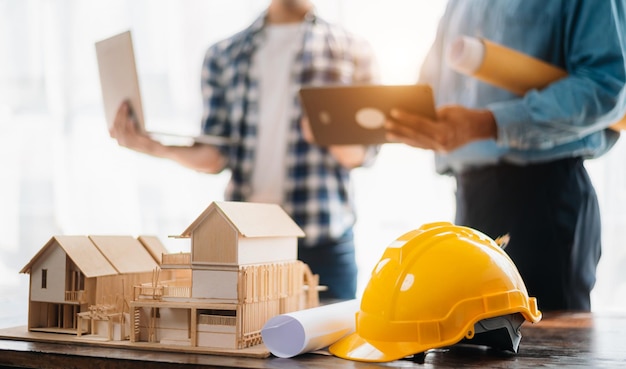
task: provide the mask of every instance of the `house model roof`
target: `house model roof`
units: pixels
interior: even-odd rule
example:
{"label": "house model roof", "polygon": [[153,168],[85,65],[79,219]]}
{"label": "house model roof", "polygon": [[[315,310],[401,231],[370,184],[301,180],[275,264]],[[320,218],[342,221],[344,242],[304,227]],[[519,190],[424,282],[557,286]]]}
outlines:
{"label": "house model roof", "polygon": [[68,236],[53,236],[19,273],[29,273],[34,263],[51,247],[56,244],[63,249],[68,256],[88,278],[125,273],[140,272],[150,272],[159,265],[146,248],[144,244],[131,236],[82,236],[70,235]]}
{"label": "house model roof", "polygon": [[183,233],[179,237],[185,238],[190,237],[192,233],[212,211],[219,211],[230,222],[241,235],[251,238],[256,237],[304,237],[304,232],[279,205],[273,204],[242,202],[231,202],[214,202],[209,205]]}
{"label": "house model roof", "polygon": [[157,236],[148,236],[142,235],[137,238],[145,247],[146,249],[157,262],[160,263],[162,262],[162,255],[169,253],[165,246],[161,242]]}
{"label": "house model roof", "polygon": [[151,271],[159,266],[157,262],[146,249],[144,245],[135,238],[131,236],[88,236],[92,241],[110,263],[120,274],[137,273]]}

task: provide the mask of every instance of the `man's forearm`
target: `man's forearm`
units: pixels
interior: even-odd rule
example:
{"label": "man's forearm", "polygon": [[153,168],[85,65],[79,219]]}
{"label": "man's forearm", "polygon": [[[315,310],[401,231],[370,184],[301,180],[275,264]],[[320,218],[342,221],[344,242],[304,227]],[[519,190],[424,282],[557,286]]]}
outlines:
{"label": "man's forearm", "polygon": [[156,146],[151,154],[154,156],[172,160],[185,167],[201,172],[209,173],[213,174],[218,173],[224,169],[225,163],[225,159],[217,148],[213,146],[202,144],[196,144],[192,146],[170,146],[162,145]]}

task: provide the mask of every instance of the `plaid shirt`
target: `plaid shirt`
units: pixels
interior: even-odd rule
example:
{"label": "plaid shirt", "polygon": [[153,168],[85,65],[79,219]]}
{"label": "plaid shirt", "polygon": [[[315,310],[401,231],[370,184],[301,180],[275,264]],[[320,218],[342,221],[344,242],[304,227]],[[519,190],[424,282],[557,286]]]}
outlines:
{"label": "plaid shirt", "polygon": [[[352,227],[355,221],[355,214],[350,198],[349,170],[341,166],[326,149],[305,142],[300,127],[302,112],[298,96],[299,86],[306,85],[370,83],[376,79],[375,65],[369,45],[339,27],[332,25],[310,13],[305,19],[305,29],[302,49],[297,55],[292,71],[293,107],[291,111],[286,160],[287,170],[283,208],[306,233],[304,245],[309,247],[336,240]],[[202,72],[202,92],[204,104],[203,123],[203,134],[230,137],[232,144],[221,148],[223,154],[227,159],[226,167],[231,170],[231,178],[226,190],[225,199],[235,201],[247,201],[252,192],[251,181],[256,147],[259,104],[258,82],[250,72],[253,53],[263,41],[264,36],[265,14],[262,14],[251,26],[229,38],[210,47],[205,56]],[[366,163],[371,163],[378,151],[378,147],[369,147]]]}

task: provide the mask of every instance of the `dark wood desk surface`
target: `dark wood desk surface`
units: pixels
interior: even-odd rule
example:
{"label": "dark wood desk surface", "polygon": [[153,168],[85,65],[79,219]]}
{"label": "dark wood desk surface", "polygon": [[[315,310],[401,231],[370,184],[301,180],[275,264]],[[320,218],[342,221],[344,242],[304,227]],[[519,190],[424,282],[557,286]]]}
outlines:
{"label": "dark wood desk surface", "polygon": [[596,315],[580,313],[551,314],[535,325],[525,324],[522,328],[523,336],[518,354],[509,354],[476,347],[461,346],[430,351],[426,356],[424,365],[405,360],[382,364],[357,363],[319,354],[309,354],[291,359],[281,359],[273,357],[266,359],[256,359],[196,354],[157,352],[128,349],[104,348],[63,344],[0,340],[0,366],[39,368],[142,368],[242,368],[385,368],[393,367],[406,368],[534,368],[540,367],[595,368],[626,368],[626,314],[616,315]]}

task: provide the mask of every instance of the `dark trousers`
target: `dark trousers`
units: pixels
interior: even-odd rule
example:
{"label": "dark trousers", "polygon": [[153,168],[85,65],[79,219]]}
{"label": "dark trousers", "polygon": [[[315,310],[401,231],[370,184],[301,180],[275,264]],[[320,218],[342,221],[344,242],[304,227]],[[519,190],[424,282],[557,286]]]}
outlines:
{"label": "dark trousers", "polygon": [[346,300],[355,299],[357,279],[357,267],[355,259],[355,250],[352,231],[349,231],[337,241],[330,241],[311,247],[304,247],[300,246],[298,249],[298,259],[308,264],[314,274],[318,274],[320,277],[319,284],[329,287],[327,291],[321,291],[319,295],[321,300],[328,302],[335,300]]}
{"label": "dark trousers", "polygon": [[595,192],[581,159],[574,158],[525,166],[502,164],[465,172],[456,176],[457,182],[456,202],[457,208],[456,223],[474,228],[494,238],[508,233],[511,238],[506,250],[518,268],[530,295],[537,297],[539,308],[544,311],[557,310],[590,311],[590,292],[595,283],[596,268],[601,254],[601,228],[599,208]]}

